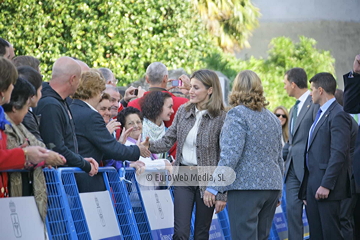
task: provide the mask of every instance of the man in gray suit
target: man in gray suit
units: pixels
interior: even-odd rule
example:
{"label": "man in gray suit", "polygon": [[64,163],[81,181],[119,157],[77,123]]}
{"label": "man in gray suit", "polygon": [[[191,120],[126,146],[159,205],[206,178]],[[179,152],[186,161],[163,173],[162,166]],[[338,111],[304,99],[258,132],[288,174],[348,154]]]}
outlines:
{"label": "man in gray suit", "polygon": [[286,72],[284,79],[284,88],[289,96],[297,99],[294,107],[290,110],[289,133],[289,140],[285,145],[283,151],[283,156],[285,161],[286,204],[286,210],[287,214],[289,239],[294,240],[303,240],[303,224],[302,220],[303,202],[298,197],[300,187],[304,173],[304,154],[309,130],[315,118],[319,105],[317,104],[313,104],[307,85],[307,75],[303,68],[292,68]]}

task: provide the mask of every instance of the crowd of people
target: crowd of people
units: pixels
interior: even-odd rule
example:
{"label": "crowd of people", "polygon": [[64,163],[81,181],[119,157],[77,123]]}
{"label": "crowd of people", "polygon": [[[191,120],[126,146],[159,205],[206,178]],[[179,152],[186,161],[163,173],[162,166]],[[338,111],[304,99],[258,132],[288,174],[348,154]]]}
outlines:
{"label": "crowd of people", "polygon": [[[53,63],[50,82],[43,82],[39,60],[31,56],[15,56],[13,45],[0,37],[0,172],[0,197],[35,196],[40,215],[45,221],[46,211],[46,191],[43,167],[62,166],[79,167],[85,173],[76,173],[76,181],[80,193],[106,190],[102,176],[97,174],[100,166],[124,167],[166,169],[171,171],[172,167],[186,167],[191,171],[199,171],[196,167],[211,166],[215,168],[214,177],[223,172],[222,167],[230,167],[236,174],[235,181],[225,187],[212,181],[206,185],[174,186],[174,239],[189,239],[192,213],[196,204],[194,239],[208,239],[212,215],[222,211],[227,205],[232,239],[268,239],[276,207],[280,205],[284,183],[286,194],[286,215],[289,240],[303,239],[304,233],[302,214],[305,206],[309,224],[311,239],[360,239],[360,142],[358,116],[360,109],[360,55],[356,56],[352,71],[344,75],[344,92],[336,88],[336,79],[329,73],[319,73],[309,79],[303,68],[293,68],[284,73],[284,88],[288,95],[296,100],[289,112],[282,105],[269,112],[267,103],[259,75],[250,70],[241,71],[235,78],[229,98],[229,108],[224,106],[220,80],[214,71],[205,69],[195,71],[191,76],[182,75],[177,79],[169,79],[167,66],[159,62],[151,63],[146,70],[145,79],[149,86],[148,92],[141,88],[129,87],[122,97],[116,86],[118,81],[109,68],[90,68],[85,62],[73,57],[62,56]],[[10,169],[26,169],[33,174],[17,172],[6,173]],[[180,86],[168,87],[173,80],[182,82]],[[170,90],[176,87],[181,96]]]}

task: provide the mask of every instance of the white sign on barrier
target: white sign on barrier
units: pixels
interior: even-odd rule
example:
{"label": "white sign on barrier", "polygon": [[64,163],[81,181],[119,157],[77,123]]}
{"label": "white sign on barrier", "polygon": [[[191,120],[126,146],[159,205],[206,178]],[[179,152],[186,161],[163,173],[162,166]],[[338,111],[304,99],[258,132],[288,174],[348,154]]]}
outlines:
{"label": "white sign on barrier", "polygon": [[81,193],[79,194],[88,226],[91,238],[94,239],[101,239],[122,240],[121,235],[111,199],[108,191],[99,192]]}
{"label": "white sign on barrier", "polygon": [[12,240],[40,240],[45,239],[44,229],[44,225],[40,217],[35,201],[34,197],[15,197],[11,198],[0,198],[0,227],[1,239]]}
{"label": "white sign on barrier", "polygon": [[173,201],[169,190],[142,190],[141,192],[145,208],[149,222],[153,238],[154,239],[159,239],[164,240],[171,239],[174,231]]}
{"label": "white sign on barrier", "polygon": [[218,218],[214,210],[214,212],[211,225],[210,224],[209,236],[209,240],[223,240],[225,239],[220,223]]}

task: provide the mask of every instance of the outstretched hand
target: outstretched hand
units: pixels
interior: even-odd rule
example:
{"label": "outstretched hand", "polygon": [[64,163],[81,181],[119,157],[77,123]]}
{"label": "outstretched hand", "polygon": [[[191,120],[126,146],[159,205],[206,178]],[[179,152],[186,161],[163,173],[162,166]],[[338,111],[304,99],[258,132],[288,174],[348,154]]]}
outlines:
{"label": "outstretched hand", "polygon": [[149,141],[149,137],[146,137],[146,140],[143,142],[141,142],[141,135],[140,135],[137,141],[137,146],[138,146],[140,150],[140,154],[141,156],[147,158],[145,157],[150,157],[151,153],[148,149],[150,145]]}
{"label": "outstretched hand", "polygon": [[121,144],[125,144],[126,141],[130,134],[133,129],[133,127],[130,128],[126,130],[124,129],[126,128],[123,128],[120,136],[118,142],[123,143]]}

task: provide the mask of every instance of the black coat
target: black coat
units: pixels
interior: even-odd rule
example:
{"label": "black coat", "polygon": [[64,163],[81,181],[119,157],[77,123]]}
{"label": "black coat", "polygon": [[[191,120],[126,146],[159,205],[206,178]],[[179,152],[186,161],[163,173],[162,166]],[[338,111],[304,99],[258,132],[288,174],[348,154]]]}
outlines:
{"label": "black coat", "polygon": [[[126,146],[118,142],[109,132],[101,115],[92,109],[82,100],[74,99],[70,107],[75,125],[76,136],[78,141],[79,153],[84,157],[92,157],[99,163],[104,159],[128,160],[135,161],[139,159],[140,155],[139,147],[135,145],[131,146]],[[102,178],[98,177],[90,177],[86,174],[77,174],[77,179],[79,191],[82,192],[98,191],[103,190]]]}
{"label": "black coat", "polygon": [[85,160],[78,152],[78,145],[75,133],[75,129],[72,115],[68,106],[65,100],[61,98],[59,94],[53,89],[52,89],[48,83],[43,83],[42,96],[38,104],[37,108],[33,109],[34,114],[41,115],[40,132],[42,138],[47,147],[63,155],[67,161],[67,166],[80,168],[86,172],[90,172],[91,168],[90,163]]}

